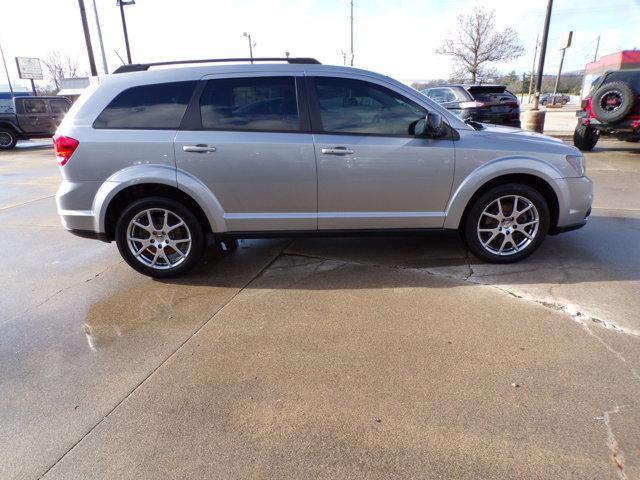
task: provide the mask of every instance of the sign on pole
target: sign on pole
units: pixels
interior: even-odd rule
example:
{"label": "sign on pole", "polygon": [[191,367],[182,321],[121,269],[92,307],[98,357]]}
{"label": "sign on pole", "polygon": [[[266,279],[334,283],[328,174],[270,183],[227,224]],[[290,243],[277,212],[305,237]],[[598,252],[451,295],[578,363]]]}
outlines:
{"label": "sign on pole", "polygon": [[43,74],[41,64],[39,58],[16,57],[16,63],[19,75],[19,78],[23,79],[38,80],[43,80]]}

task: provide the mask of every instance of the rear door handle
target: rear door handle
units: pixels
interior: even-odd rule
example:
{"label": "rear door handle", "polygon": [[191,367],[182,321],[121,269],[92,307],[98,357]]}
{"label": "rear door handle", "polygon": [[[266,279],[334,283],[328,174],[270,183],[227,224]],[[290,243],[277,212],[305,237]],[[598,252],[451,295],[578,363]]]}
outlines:
{"label": "rear door handle", "polygon": [[322,154],[335,155],[349,155],[354,154],[354,150],[350,149],[348,149],[345,147],[339,146],[341,147],[329,148],[322,148],[321,151]]}
{"label": "rear door handle", "polygon": [[216,150],[215,146],[212,146],[204,144],[199,144],[195,145],[187,145],[183,146],[183,151],[185,152],[206,153],[211,152],[215,152]]}

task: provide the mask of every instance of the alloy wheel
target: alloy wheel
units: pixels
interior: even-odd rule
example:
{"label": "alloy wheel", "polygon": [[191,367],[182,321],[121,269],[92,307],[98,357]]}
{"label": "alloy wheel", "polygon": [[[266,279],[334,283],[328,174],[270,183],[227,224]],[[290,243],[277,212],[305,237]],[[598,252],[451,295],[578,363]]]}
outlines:
{"label": "alloy wheel", "polygon": [[534,240],[539,231],[540,219],[538,211],[533,202],[521,195],[506,195],[493,200],[483,211],[478,221],[477,230],[478,239],[485,250],[493,254],[504,256],[513,255],[526,249]]}
{"label": "alloy wheel", "polygon": [[137,213],[128,224],[126,235],[128,248],[137,260],[147,266],[159,270],[166,270],[176,267],[186,260],[192,248],[192,238],[191,233],[185,221],[176,213],[163,208],[150,208]]}

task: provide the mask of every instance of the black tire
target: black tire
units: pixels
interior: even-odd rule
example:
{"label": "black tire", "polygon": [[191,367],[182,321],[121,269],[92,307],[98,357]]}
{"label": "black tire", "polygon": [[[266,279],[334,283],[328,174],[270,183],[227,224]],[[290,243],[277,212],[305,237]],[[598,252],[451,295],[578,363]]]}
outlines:
{"label": "black tire", "polygon": [[636,137],[637,138],[625,138],[624,140],[625,142],[636,143],[640,142],[640,138]]}
{"label": "black tire", "polygon": [[[126,262],[135,270],[145,275],[155,278],[174,278],[185,274],[197,264],[203,255],[206,244],[202,226],[193,213],[181,203],[165,197],[147,197],[134,202],[124,209],[116,222],[115,238],[120,253]],[[150,240],[159,246],[166,258],[172,257],[176,262],[176,266],[172,267],[160,258],[158,267],[149,266],[144,262],[151,256],[158,253],[158,247],[150,244],[143,252],[140,259],[131,250],[127,237],[128,228],[132,220],[143,212],[150,209],[167,210],[175,221],[176,217],[184,222],[184,226],[177,228],[178,233],[183,233],[183,236],[190,235],[191,245],[188,250],[184,247],[175,248],[178,244],[168,231],[161,237],[153,237],[167,240]],[[153,230],[159,230],[163,227],[156,227],[163,222],[154,220]],[[135,248],[145,246],[141,243],[137,243]],[[184,251],[178,252],[178,248],[184,248]],[[148,238],[153,238],[150,232]],[[179,223],[175,222],[171,227]],[[174,246],[169,244],[174,242]]]}
{"label": "black tire", "polygon": [[579,122],[574,132],[573,138],[574,146],[582,151],[590,151],[594,148],[597,143],[599,138],[599,134],[597,130],[591,127],[583,125],[583,124]]}
{"label": "black tire", "polygon": [[0,127],[0,150],[10,150],[14,148],[17,142],[17,137],[16,132],[9,128]]}
{"label": "black tire", "polygon": [[605,123],[613,123],[623,120],[632,110],[636,100],[636,96],[631,86],[625,82],[612,82],[604,85],[597,89],[592,98],[592,109],[597,119]]}
{"label": "black tire", "polygon": [[[544,198],[538,191],[531,187],[523,184],[512,183],[495,187],[480,196],[471,207],[465,220],[463,233],[466,244],[472,253],[477,257],[487,262],[500,264],[516,262],[525,258],[534,252],[541,244],[548,231],[550,222],[550,215],[548,206]],[[483,213],[487,209],[491,209],[498,199],[502,197],[503,213],[508,216],[503,220],[509,224],[506,228],[498,220],[490,218]],[[529,204],[536,208],[530,208],[525,212],[515,218],[509,217],[513,212],[515,196],[519,196],[518,205],[518,210],[522,210]],[[479,233],[480,228],[501,228],[505,233]],[[524,227],[524,231],[533,238],[529,239],[523,234],[523,224],[535,220],[537,214],[538,226]],[[483,245],[480,237],[485,235],[495,240],[486,239],[488,246]],[[495,250],[500,250],[499,246],[505,247],[504,254],[500,254]],[[513,240],[505,244],[507,233]],[[495,222],[495,225],[485,225],[487,221]],[[514,197],[509,206],[510,196]],[[516,243],[521,246],[516,249]]]}

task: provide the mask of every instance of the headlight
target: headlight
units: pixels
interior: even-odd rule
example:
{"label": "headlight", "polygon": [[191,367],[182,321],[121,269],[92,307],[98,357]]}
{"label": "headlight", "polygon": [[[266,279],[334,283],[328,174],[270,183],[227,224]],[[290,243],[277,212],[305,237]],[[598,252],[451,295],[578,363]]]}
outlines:
{"label": "headlight", "polygon": [[581,177],[585,175],[585,167],[584,156],[580,155],[566,155],[566,159],[569,164],[573,167],[577,174]]}

